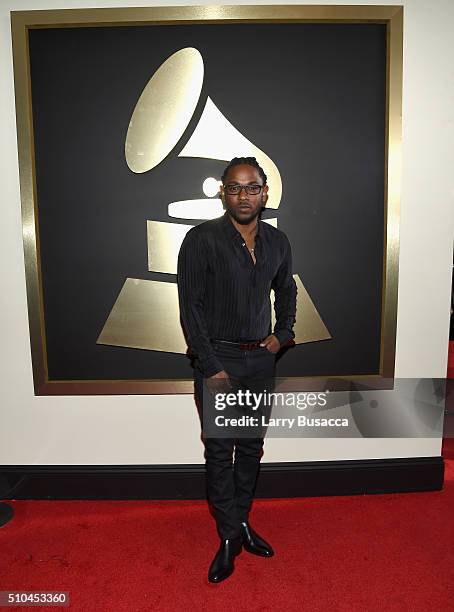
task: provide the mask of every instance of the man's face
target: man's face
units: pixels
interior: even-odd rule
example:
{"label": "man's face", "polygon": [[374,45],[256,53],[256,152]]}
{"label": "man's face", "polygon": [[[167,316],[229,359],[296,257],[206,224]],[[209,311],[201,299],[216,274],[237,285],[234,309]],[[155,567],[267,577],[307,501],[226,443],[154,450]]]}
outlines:
{"label": "man's face", "polygon": [[[249,165],[245,164],[241,165],[233,166],[228,172],[223,186],[221,186],[221,195],[227,212],[239,223],[243,225],[247,225],[259,215],[263,206],[265,205],[267,197],[268,186],[263,186],[263,182],[257,169]],[[260,191],[256,194],[250,194],[243,188],[236,194],[229,194],[229,188],[233,186],[260,186]]]}

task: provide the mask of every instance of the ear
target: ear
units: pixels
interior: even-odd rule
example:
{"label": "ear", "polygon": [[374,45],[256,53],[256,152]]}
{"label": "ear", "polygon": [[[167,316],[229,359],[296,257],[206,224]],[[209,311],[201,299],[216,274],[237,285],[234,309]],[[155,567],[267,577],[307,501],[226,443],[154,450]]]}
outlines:
{"label": "ear", "polygon": [[221,183],[220,185],[219,194],[222,204],[225,210],[225,194],[224,187]]}
{"label": "ear", "polygon": [[262,206],[265,207],[268,200],[268,185],[266,185],[263,187],[262,194]]}

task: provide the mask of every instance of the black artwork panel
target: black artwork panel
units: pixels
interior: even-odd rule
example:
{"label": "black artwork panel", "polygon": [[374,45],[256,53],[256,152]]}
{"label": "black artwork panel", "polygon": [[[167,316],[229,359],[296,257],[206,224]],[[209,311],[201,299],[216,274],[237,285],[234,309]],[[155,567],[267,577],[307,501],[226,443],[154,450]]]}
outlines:
{"label": "black artwork panel", "polygon": [[184,137],[186,141],[195,126],[208,94],[224,115],[241,132],[274,160],[283,179],[283,197],[277,213],[279,227],[289,236],[294,252],[294,273],[298,273],[333,338],[327,341],[304,344],[287,351],[278,364],[279,376],[343,375],[379,372],[384,202],[386,26],[369,24],[256,24],[36,29],[30,31],[30,47],[39,224],[49,379],[56,380],[187,378],[192,376],[187,356],[101,345],[95,343],[126,278],[155,279],[164,277],[147,271],[146,219],[168,220],[167,207],[171,201],[203,197],[200,185],[206,176],[221,176],[224,162],[178,158],[178,147],[154,170],[137,176],[127,168],[123,146],[131,114],[146,83],[166,58],[183,47],[196,47],[204,58],[205,78],[201,100]]}

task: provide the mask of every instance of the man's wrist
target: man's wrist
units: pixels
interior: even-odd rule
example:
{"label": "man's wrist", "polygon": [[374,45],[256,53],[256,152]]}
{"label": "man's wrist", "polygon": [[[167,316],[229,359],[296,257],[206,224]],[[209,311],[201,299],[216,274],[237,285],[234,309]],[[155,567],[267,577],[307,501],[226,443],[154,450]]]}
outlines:
{"label": "man's wrist", "polygon": [[222,371],[224,368],[220,361],[214,355],[208,357],[204,359],[199,359],[199,366],[202,373],[204,377],[209,378]]}
{"label": "man's wrist", "polygon": [[274,331],[273,334],[278,340],[280,344],[281,348],[294,338],[294,334],[288,330],[280,330],[278,331]]}

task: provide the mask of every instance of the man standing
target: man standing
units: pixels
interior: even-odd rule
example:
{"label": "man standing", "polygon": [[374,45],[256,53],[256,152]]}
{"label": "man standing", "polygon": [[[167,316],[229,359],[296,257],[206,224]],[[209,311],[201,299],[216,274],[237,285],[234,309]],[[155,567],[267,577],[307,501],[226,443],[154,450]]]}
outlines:
{"label": "man standing", "polygon": [[[194,365],[195,395],[199,405],[203,403],[203,386],[214,393],[233,379],[269,379],[274,376],[275,356],[281,347],[292,340],[296,309],[296,286],[292,274],[291,247],[284,233],[259,219],[266,202],[268,190],[265,173],[253,157],[233,158],[222,175],[221,197],[226,211],[223,217],[205,222],[193,228],[187,233],[180,250],[178,262],[178,285],[181,316],[190,350],[195,357]],[[211,582],[220,582],[233,573],[235,557],[243,548],[253,554],[270,557],[274,554],[271,546],[250,527],[248,517],[252,502],[262,454],[263,438],[214,438],[204,436],[208,499],[214,510],[221,545],[210,567],[208,577]],[[276,323],[272,334],[270,292],[274,289]]]}

